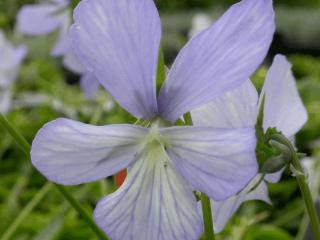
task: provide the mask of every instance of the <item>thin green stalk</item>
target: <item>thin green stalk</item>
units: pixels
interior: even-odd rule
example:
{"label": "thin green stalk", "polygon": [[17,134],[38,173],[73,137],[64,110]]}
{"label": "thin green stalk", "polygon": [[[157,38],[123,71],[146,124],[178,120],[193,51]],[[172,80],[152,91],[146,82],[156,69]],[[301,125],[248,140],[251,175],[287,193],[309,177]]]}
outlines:
{"label": "thin green stalk", "polygon": [[99,181],[100,185],[100,190],[102,195],[108,194],[107,193],[107,189],[108,189],[106,180],[104,179],[103,179]]}
{"label": "thin green stalk", "polygon": [[75,198],[68,192],[66,188],[60,185],[55,184],[56,188],[60,191],[72,206],[81,216],[87,224],[95,233],[99,238],[103,240],[107,240],[108,239],[105,235],[98,227],[93,221],[90,215],[86,212]]}
{"label": "thin green stalk", "polygon": [[[30,238],[33,240],[54,239],[54,235],[55,237],[58,232],[60,232],[63,227],[63,222],[64,216],[68,216],[68,213],[69,215],[71,211],[75,211],[71,208],[70,204],[65,201],[64,201],[59,209],[50,219],[43,228]],[[80,189],[74,194],[79,201],[81,201],[85,199],[88,195],[88,193],[92,187],[92,185],[87,184]]]}
{"label": "thin green stalk", "polygon": [[23,164],[21,167],[22,171],[17,178],[17,179],[6,199],[3,203],[2,206],[4,210],[1,214],[3,216],[0,216],[2,222],[0,224],[0,233],[2,233],[8,229],[8,227],[19,212],[19,202],[18,204],[19,197],[21,193],[29,183],[29,178],[32,172],[32,168],[30,164]]}
{"label": "thin green stalk", "polygon": [[30,145],[23,136],[20,135],[11,124],[3,114],[0,114],[0,122],[6,129],[15,140],[21,148],[25,153],[28,157],[30,152],[31,147]]}
{"label": "thin green stalk", "polygon": [[295,240],[304,240],[305,235],[307,231],[310,220],[309,222],[309,218],[307,214],[304,214],[303,218],[302,219],[299,227],[298,232],[296,236]]}
{"label": "thin green stalk", "polygon": [[[68,201],[71,205],[82,217],[87,224],[94,232],[99,238],[103,240],[107,240],[108,239],[105,235],[96,225],[90,216],[81,206],[77,201],[68,191],[65,187],[60,185],[54,184],[55,186],[59,191]],[[29,155],[31,147],[24,137],[16,130],[6,118],[6,117],[1,114],[0,115],[0,124],[2,124],[16,141],[20,146],[29,159],[30,156],[31,155]]]}
{"label": "thin green stalk", "polygon": [[[211,203],[209,197],[205,195],[207,194],[201,193],[201,199],[202,211],[203,215],[204,227],[205,235],[207,240],[213,240],[215,239],[212,215]],[[189,111],[188,113],[184,114],[184,118],[185,124],[186,125],[192,126],[193,124],[192,117]]]}
{"label": "thin green stalk", "polygon": [[[320,239],[320,224],[318,215],[312,198],[311,192],[308,186],[305,174],[298,174],[296,177],[303,199],[304,200],[308,215],[309,215],[311,225],[316,239]],[[297,156],[295,153],[293,159],[292,163],[293,165],[298,171],[303,173],[303,169]]]}
{"label": "thin green stalk", "polygon": [[212,213],[210,200],[208,196],[207,196],[203,193],[201,193],[202,215],[203,213],[204,227],[205,235],[207,240],[214,240],[215,238],[214,232],[213,225]]}
{"label": "thin green stalk", "polygon": [[[307,230],[308,226],[310,222],[309,219],[308,214],[305,213],[301,221],[296,238],[296,240],[303,240]],[[311,190],[313,194],[313,198],[316,199],[320,198],[319,197],[320,181],[320,175],[316,175],[314,180],[313,180],[314,182]],[[320,166],[320,165],[316,164],[316,165],[312,167],[316,168],[312,171],[318,171]],[[314,159],[314,161],[320,160],[318,159]]]}
{"label": "thin green stalk", "polygon": [[10,225],[4,233],[0,239],[1,240],[9,240],[15,232],[24,219],[29,215],[38,203],[39,203],[52,187],[53,186],[52,183],[48,182],[37,192],[37,193],[32,199],[23,209]]}
{"label": "thin green stalk", "polygon": [[[97,125],[103,113],[104,109],[104,105],[105,99],[99,103],[98,106],[93,114],[91,119],[89,123],[93,125]],[[106,180],[105,179],[101,179],[100,181],[100,185],[101,193],[102,195],[106,194],[107,190]]]}
{"label": "thin green stalk", "polygon": [[295,176],[299,186],[305,205],[307,212],[309,216],[310,222],[316,239],[320,239],[320,224],[319,219],[309,187],[307,183],[306,175],[305,175],[303,167],[302,167],[297,153],[294,147],[288,139],[283,136],[279,134],[275,134],[272,138],[277,141],[281,143],[283,143],[288,147],[289,147],[292,154],[292,156],[291,163],[295,170],[297,172]]}

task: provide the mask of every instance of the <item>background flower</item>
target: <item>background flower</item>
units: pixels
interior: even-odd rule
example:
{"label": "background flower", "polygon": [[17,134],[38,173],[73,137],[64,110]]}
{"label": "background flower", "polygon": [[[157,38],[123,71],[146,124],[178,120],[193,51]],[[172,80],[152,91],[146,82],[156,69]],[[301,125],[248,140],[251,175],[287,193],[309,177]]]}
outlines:
{"label": "background flower", "polygon": [[48,0],[41,3],[24,6],[20,11],[17,17],[17,28],[19,32],[32,36],[40,36],[45,35],[54,31],[59,31],[59,36],[57,41],[51,52],[51,55],[57,57],[63,57],[63,65],[69,70],[77,74],[81,75],[80,85],[88,98],[92,98],[95,94],[99,86],[99,84],[90,72],[86,70],[75,55],[70,44],[69,34],[68,34],[72,21],[71,17],[72,11],[69,0],[56,0],[50,1]]}
{"label": "background flower", "polygon": [[27,51],[26,47],[22,45],[16,48],[13,47],[10,42],[5,39],[4,33],[0,30],[0,56],[1,54],[0,63],[0,113],[7,113],[11,106],[11,101],[13,86],[18,74],[21,62],[22,62],[26,55]]}

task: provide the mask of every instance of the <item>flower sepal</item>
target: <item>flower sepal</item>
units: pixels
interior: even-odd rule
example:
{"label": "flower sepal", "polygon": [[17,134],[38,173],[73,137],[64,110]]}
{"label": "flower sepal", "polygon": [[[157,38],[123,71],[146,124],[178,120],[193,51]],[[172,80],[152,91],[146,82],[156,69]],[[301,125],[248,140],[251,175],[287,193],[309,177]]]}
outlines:
{"label": "flower sepal", "polygon": [[263,174],[270,174],[275,173],[285,168],[289,168],[295,155],[300,156],[301,154],[297,152],[291,141],[275,128],[269,128],[266,132],[262,139],[260,139],[257,145],[257,156],[259,164],[259,172]]}
{"label": "flower sepal", "polygon": [[268,128],[265,134],[262,130],[257,136],[258,139],[256,149],[256,154],[259,166],[259,172],[264,174],[273,173],[282,168],[286,163],[287,162],[283,159],[282,150],[284,150],[284,146],[282,148],[275,143],[274,140],[270,141],[273,134],[282,134],[279,132],[274,128]]}

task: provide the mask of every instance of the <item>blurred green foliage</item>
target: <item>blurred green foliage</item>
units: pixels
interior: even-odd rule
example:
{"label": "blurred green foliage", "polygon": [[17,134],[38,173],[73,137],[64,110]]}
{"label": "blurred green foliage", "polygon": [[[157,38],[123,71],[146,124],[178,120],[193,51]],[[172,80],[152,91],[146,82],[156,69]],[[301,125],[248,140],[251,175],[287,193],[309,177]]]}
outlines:
{"label": "blurred green foliage", "polygon": [[[39,128],[49,121],[59,117],[67,117],[85,122],[91,122],[93,116],[100,116],[97,124],[122,123],[131,123],[136,120],[123,110],[101,89],[95,99],[89,101],[85,98],[78,85],[78,77],[63,69],[60,59],[52,59],[49,55],[52,44],[56,37],[55,33],[48,36],[35,38],[25,37],[13,32],[16,14],[19,8],[24,4],[35,2],[31,0],[0,0],[0,28],[4,28],[12,41],[27,44],[29,49],[29,56],[22,66],[14,91],[14,108],[8,116],[10,120],[23,135],[31,142]],[[220,240],[228,238],[234,240],[291,240],[306,223],[301,220],[303,216],[303,207],[296,181],[286,172],[281,182],[277,184],[269,184],[270,196],[274,205],[269,205],[259,202],[249,202],[244,204],[225,229],[216,239]],[[0,240],[3,233],[7,231],[20,213],[45,184],[44,179],[36,172],[6,131],[0,125]],[[55,190],[51,190],[27,217],[15,231],[10,239],[17,240],[92,240],[97,239],[73,209],[68,204]],[[293,65],[293,70],[297,80],[300,92],[309,114],[309,121],[303,129],[297,136],[296,141],[300,151],[306,152],[310,156],[314,156],[319,162],[320,156],[320,59],[315,52],[317,48],[313,45],[312,50],[312,56],[293,48],[294,52],[288,56]],[[226,0],[156,0],[164,16],[163,20],[165,33],[164,46],[165,58],[169,66],[179,49],[186,41],[192,15],[195,9],[201,9],[211,12],[212,7],[229,4],[236,1]],[[91,212],[97,202],[102,196],[115,190],[112,179],[108,179],[102,183],[98,182],[70,188],[75,197]],[[275,0],[276,5],[299,6],[310,8],[314,12],[314,7],[320,7],[320,0]],[[261,88],[270,60],[254,74],[253,81],[260,90]],[[292,26],[291,20],[286,17],[280,24],[280,33],[288,31],[292,34],[296,31]],[[308,45],[308,41],[315,38],[313,29],[310,37],[305,40],[307,33],[302,32],[304,44]],[[291,36],[283,41],[287,47],[290,41]],[[310,15],[306,12],[298,18]],[[316,23],[318,19],[309,21]],[[303,21],[300,26],[305,28]]]}
{"label": "blurred green foliage", "polygon": [[[210,7],[219,6],[228,6],[237,2],[239,2],[236,0],[156,0],[157,5],[163,10],[168,11],[173,11],[189,9],[205,9]],[[276,5],[281,5],[299,7],[303,6],[304,7],[319,7],[320,5],[320,0],[307,0],[309,1],[303,0],[276,0],[274,1]]]}
{"label": "blurred green foliage", "polygon": [[[232,4],[237,2],[237,0],[155,0],[158,7],[163,11],[175,12],[179,11],[201,9],[206,9],[218,6],[226,7]],[[12,27],[14,23],[17,10],[24,4],[29,4],[39,2],[38,0],[0,0],[0,28],[7,28],[8,26]],[[276,5],[280,5],[294,7],[300,7],[309,8],[320,7],[320,0],[274,0]],[[80,0],[71,0],[74,5]]]}

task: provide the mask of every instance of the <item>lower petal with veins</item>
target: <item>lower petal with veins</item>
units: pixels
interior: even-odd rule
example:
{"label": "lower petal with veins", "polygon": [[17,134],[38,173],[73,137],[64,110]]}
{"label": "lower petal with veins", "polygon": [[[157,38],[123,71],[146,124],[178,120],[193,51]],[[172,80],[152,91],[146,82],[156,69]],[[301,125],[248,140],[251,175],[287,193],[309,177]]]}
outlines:
{"label": "lower petal with veins", "polygon": [[140,158],[129,168],[128,175],[123,185],[114,193],[106,197],[99,202],[95,211],[95,219],[98,224],[112,239],[117,240],[137,239],[142,240],[174,240],[178,239],[193,240],[198,239],[203,230],[202,220],[198,212],[195,198],[191,189],[175,169],[160,143],[154,142],[147,145],[141,154]]}

